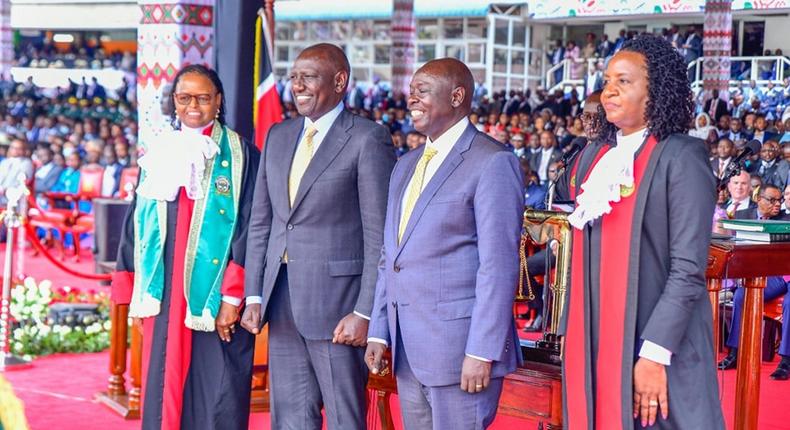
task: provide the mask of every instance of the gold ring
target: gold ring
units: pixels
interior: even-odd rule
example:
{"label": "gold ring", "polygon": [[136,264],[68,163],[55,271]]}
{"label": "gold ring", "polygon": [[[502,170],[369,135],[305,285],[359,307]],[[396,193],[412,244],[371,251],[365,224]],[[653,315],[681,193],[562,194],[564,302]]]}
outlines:
{"label": "gold ring", "polygon": [[474,386],[477,388],[481,388],[484,386],[480,384],[478,384]]}
{"label": "gold ring", "polygon": [[649,401],[649,406],[654,407],[659,405],[659,402],[654,400],[650,400],[652,401]]}

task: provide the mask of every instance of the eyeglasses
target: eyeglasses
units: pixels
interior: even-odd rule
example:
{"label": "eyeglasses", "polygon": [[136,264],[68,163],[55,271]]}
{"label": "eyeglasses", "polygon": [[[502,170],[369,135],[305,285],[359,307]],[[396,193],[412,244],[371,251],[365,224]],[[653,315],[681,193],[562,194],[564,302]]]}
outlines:
{"label": "eyeglasses", "polygon": [[203,106],[208,105],[211,103],[215,96],[211,94],[195,94],[195,95],[184,93],[175,93],[174,96],[174,100],[180,105],[186,106],[191,104],[193,99],[197,100],[198,104]]}
{"label": "eyeglasses", "polygon": [[763,196],[759,196],[763,199],[768,202],[772,205],[779,203],[783,203],[784,202],[784,198],[770,198]]}

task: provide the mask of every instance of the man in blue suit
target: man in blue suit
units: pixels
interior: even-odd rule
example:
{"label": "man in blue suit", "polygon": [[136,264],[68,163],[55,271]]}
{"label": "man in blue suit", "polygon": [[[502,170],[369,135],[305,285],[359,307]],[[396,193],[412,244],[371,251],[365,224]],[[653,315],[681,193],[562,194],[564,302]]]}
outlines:
{"label": "man in blue suit", "polygon": [[392,345],[394,373],[397,380],[404,426],[409,429],[483,429],[493,421],[505,374],[514,370],[520,357],[512,309],[519,268],[518,250],[523,206],[523,181],[517,158],[468,122],[474,78],[468,68],[456,59],[446,58],[427,62],[414,76],[410,85],[409,107],[416,129],[428,137],[426,145],[404,155],[394,168],[390,183],[382,249],[365,361],[375,375],[382,367],[382,355],[388,345]]}

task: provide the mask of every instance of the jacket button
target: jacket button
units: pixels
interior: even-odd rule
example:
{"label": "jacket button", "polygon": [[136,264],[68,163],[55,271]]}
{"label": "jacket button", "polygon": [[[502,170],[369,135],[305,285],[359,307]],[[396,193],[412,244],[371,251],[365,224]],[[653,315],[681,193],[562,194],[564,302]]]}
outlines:
{"label": "jacket button", "polygon": [[291,224],[287,224],[287,230],[289,230],[289,231],[294,229],[294,226]]}
{"label": "jacket button", "polygon": [[213,264],[218,265],[220,261],[218,260],[220,259],[214,258],[212,261]]}
{"label": "jacket button", "polygon": [[401,269],[400,266],[396,265],[395,265],[393,269],[395,271],[393,272],[399,273]]}
{"label": "jacket button", "polygon": [[219,209],[219,213],[220,215],[224,215],[225,214],[225,210],[223,209]]}

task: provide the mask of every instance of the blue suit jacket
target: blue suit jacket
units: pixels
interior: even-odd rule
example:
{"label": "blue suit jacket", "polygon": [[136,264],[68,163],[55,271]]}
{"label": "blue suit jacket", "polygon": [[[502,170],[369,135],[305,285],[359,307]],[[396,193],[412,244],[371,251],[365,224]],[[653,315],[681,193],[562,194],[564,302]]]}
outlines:
{"label": "blue suit jacket", "polygon": [[394,168],[390,183],[383,244],[369,335],[389,341],[394,355],[397,350],[397,326],[413,373],[422,384],[429,386],[444,386],[460,383],[461,368],[465,354],[493,360],[492,377],[500,377],[514,370],[520,355],[512,311],[513,301],[518,279],[519,262],[518,251],[523,209],[523,181],[517,158],[498,143],[469,125],[417,199],[400,244],[397,239],[403,196],[424,148],[411,151],[402,157]]}

